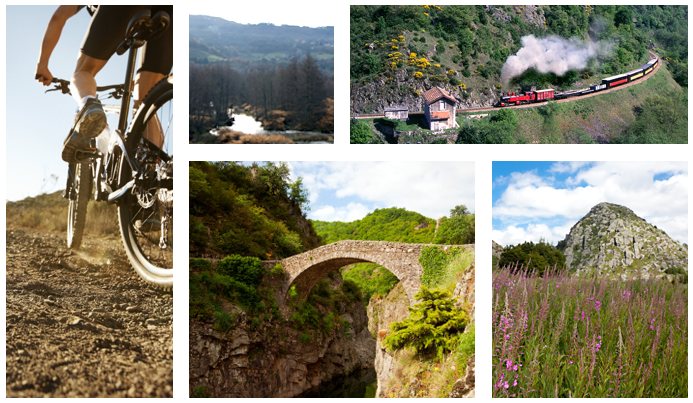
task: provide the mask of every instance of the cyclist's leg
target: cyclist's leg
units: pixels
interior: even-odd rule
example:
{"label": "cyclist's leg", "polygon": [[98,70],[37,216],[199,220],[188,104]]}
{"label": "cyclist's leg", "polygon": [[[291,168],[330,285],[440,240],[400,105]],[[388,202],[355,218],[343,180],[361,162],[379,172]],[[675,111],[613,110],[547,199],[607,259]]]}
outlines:
{"label": "cyclist's leg", "polygon": [[[144,98],[154,86],[157,83],[165,77],[164,74],[153,72],[140,70],[137,74],[135,80],[134,97],[134,107],[136,111]],[[161,148],[164,142],[163,133],[160,122],[156,114],[148,123],[143,136]]]}
{"label": "cyclist's leg", "polygon": [[77,65],[71,81],[71,90],[73,98],[81,105],[83,98],[89,95],[94,96],[96,95],[96,85],[95,76],[106,64],[108,60],[100,60],[80,52],[77,62]]}
{"label": "cyclist's leg", "polygon": [[[164,11],[169,14],[170,20],[170,24],[167,30],[160,37],[146,43],[143,49],[141,61],[141,65],[136,74],[134,96],[135,108],[137,108],[148,93],[158,82],[171,72],[173,64],[173,52],[172,48],[173,38],[173,6],[169,5],[165,6],[152,6],[151,11],[153,16],[160,11]],[[161,147],[164,142],[163,130],[157,116],[151,118],[144,133],[144,137]]]}

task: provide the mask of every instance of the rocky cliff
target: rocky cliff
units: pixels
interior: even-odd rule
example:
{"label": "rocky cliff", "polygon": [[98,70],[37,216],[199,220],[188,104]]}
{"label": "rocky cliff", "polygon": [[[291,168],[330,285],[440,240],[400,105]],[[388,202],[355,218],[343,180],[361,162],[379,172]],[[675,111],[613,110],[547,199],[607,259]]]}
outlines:
{"label": "rocky cliff", "polygon": [[589,273],[624,278],[631,278],[636,275],[642,278],[662,277],[674,271],[688,270],[687,246],[672,240],[664,231],[648,223],[626,207],[609,203],[600,203],[592,208],[589,213],[574,225],[565,239],[559,243],[559,249],[563,249],[566,259],[566,267],[579,273]]}
{"label": "rocky cliff", "polygon": [[[418,79],[407,76],[406,70],[398,70],[392,78],[379,77],[361,86],[352,93],[351,105],[356,114],[383,113],[384,108],[395,107],[406,107],[410,113],[423,112],[424,106],[421,95],[435,86],[440,87],[452,93],[457,100],[456,109],[466,109],[487,107],[497,103],[499,99],[495,90],[491,85],[484,91],[480,92],[473,97],[465,99],[458,87],[454,87],[447,83],[437,82],[433,83],[428,79]],[[405,49],[404,53],[408,54]]]}
{"label": "rocky cliff", "polygon": [[240,309],[232,305],[227,308],[237,317],[234,327],[226,334],[216,331],[212,324],[189,320],[189,352],[190,356],[189,379],[189,393],[192,397],[196,390],[202,390],[214,397],[248,398],[253,397],[294,397],[338,375],[344,375],[356,370],[373,367],[375,343],[367,327],[368,318],[363,302],[359,301],[341,310],[341,318],[348,324],[345,329],[337,329],[326,335],[318,333],[310,340],[302,340],[301,335],[306,331],[292,328],[286,322],[278,323],[257,322],[257,318],[250,318]]}
{"label": "rocky cliff", "polygon": [[[367,308],[369,318],[368,327],[371,333],[376,336],[375,367],[377,373],[378,385],[375,397],[440,397],[431,395],[433,391],[427,389],[423,382],[416,377],[408,377],[403,368],[408,352],[403,350],[395,353],[386,350],[382,345],[382,339],[387,335],[390,323],[400,321],[408,316],[409,301],[402,285],[398,284],[385,298],[372,298]],[[469,330],[475,319],[475,267],[473,262],[464,272],[458,283],[453,295],[458,298],[456,305],[466,310],[471,318]],[[467,361],[467,368],[460,378],[455,381],[451,391],[447,397],[466,398],[475,397],[475,358],[473,354]],[[441,366],[454,369],[454,358],[451,354]]]}

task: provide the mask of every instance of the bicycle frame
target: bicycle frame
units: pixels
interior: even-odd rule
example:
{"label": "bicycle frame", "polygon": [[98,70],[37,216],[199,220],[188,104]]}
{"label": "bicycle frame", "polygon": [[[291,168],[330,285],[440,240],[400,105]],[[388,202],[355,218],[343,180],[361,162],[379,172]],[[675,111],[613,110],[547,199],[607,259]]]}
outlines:
{"label": "bicycle frame", "polygon": [[[121,85],[116,85],[96,88],[100,91],[112,89],[117,90],[117,86],[122,88],[121,106],[118,111],[119,115],[118,127],[112,134],[108,152],[105,156],[97,150],[82,154],[88,159],[93,159],[92,170],[95,191],[94,199],[98,201],[106,200],[110,203],[114,203],[131,189],[135,182],[135,178],[126,183],[116,183],[116,191],[108,184],[117,178],[116,171],[111,172],[115,177],[109,178],[106,170],[112,164],[118,164],[118,158],[117,152],[123,153],[129,166],[137,177],[142,177],[144,173],[142,168],[133,157],[132,152],[125,144],[130,134],[127,130],[128,120],[132,95],[131,91],[138,51],[145,42],[137,39],[130,39],[125,78],[125,82]],[[69,168],[66,192],[68,198],[72,197],[73,180],[72,173],[72,164]],[[113,140],[118,147],[118,151],[113,146]]]}

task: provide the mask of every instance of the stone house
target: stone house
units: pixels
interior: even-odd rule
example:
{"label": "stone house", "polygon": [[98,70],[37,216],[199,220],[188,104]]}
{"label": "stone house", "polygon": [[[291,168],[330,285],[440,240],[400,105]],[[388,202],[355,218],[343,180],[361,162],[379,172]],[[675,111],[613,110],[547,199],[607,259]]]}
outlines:
{"label": "stone house", "polygon": [[424,113],[430,130],[440,130],[458,127],[455,121],[456,111],[456,105],[457,101],[452,94],[438,87],[434,87],[422,94],[424,105]]}

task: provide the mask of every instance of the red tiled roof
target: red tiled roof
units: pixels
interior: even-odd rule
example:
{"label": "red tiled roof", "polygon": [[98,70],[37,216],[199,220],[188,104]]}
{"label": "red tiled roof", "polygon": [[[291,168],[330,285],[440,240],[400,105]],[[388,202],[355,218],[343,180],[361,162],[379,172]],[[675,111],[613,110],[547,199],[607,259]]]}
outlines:
{"label": "red tiled roof", "polygon": [[437,120],[448,119],[449,117],[450,116],[448,111],[443,111],[439,112],[432,112],[431,115],[431,119],[433,120]]}
{"label": "red tiled roof", "polygon": [[452,94],[438,87],[433,87],[433,88],[425,92],[423,95],[424,98],[429,105],[434,102],[442,98],[446,99],[455,104],[457,101],[452,95]]}

